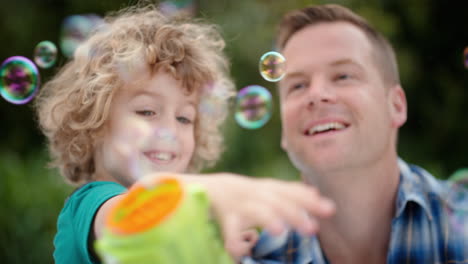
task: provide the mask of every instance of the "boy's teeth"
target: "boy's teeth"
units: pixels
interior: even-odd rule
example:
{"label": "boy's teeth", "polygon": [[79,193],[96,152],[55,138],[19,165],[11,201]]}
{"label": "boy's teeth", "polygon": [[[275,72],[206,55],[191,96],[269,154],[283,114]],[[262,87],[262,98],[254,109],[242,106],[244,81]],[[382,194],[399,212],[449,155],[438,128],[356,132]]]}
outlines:
{"label": "boy's teeth", "polygon": [[167,161],[171,159],[172,155],[170,153],[164,152],[157,152],[159,153],[152,154],[150,157],[153,159],[157,159],[163,161]]}
{"label": "boy's teeth", "polygon": [[325,131],[330,130],[340,130],[345,128],[345,125],[341,123],[335,122],[331,122],[333,123],[327,123],[318,125],[313,127],[309,129],[308,134],[311,135]]}

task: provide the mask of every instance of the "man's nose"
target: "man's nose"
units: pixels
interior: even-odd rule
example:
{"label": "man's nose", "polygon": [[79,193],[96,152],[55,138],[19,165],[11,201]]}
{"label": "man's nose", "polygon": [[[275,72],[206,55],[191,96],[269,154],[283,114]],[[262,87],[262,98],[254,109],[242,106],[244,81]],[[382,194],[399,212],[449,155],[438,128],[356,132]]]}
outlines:
{"label": "man's nose", "polygon": [[336,96],[334,91],[331,86],[326,80],[322,79],[317,79],[313,81],[312,81],[307,89],[307,96],[306,98],[308,106],[311,107],[321,103],[334,103],[336,100]]}

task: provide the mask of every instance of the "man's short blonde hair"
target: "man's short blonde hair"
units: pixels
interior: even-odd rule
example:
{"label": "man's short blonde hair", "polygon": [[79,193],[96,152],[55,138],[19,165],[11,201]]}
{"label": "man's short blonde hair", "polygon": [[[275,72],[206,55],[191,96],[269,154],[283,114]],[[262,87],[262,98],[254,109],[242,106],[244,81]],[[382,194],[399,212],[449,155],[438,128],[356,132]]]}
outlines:
{"label": "man's short blonde hair", "polygon": [[[233,94],[234,85],[229,75],[229,63],[223,52],[225,43],[220,35],[218,28],[213,25],[194,20],[190,21],[162,15],[154,5],[130,7],[105,17],[105,23],[94,32],[89,39],[79,46],[75,52],[74,59],[70,61],[59,71],[57,75],[43,86],[35,101],[35,106],[40,127],[47,137],[52,158],[52,165],[59,168],[61,173],[70,183],[77,184],[93,180],[96,144],[103,135],[103,129],[109,117],[109,110],[116,92],[125,82],[125,75],[135,65],[143,63],[153,72],[160,68],[167,70],[182,81],[184,87],[190,92],[197,91],[200,96],[209,96],[214,94],[218,97],[216,109],[210,109],[217,114],[198,114],[194,124],[195,150],[189,166],[189,172],[197,171],[216,162],[220,157],[222,150],[222,138],[220,127],[227,115],[227,101],[225,97]],[[211,89],[202,89],[207,86]]]}
{"label": "man's short blonde hair", "polygon": [[372,27],[365,19],[345,7],[333,4],[311,6],[301,9],[291,11],[284,16],[279,26],[276,45],[281,51],[285,47],[287,43],[293,35],[305,27],[322,23],[344,22],[352,24],[364,32],[373,47],[373,57],[377,67],[381,73],[383,82],[388,85],[393,85],[400,84],[400,80],[395,52],[386,38]]}

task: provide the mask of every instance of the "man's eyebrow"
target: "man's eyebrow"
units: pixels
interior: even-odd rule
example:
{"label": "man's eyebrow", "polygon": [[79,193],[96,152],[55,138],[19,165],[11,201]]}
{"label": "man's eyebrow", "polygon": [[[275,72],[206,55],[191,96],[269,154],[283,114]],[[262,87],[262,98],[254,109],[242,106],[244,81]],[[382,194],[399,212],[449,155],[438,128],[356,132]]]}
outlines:
{"label": "man's eyebrow", "polygon": [[296,72],[291,72],[286,74],[282,79],[283,80],[284,80],[297,77],[301,77],[305,75],[306,74],[301,71],[294,71]]}
{"label": "man's eyebrow", "polygon": [[332,66],[349,65],[357,66],[359,69],[363,69],[362,65],[351,59],[345,58],[343,59],[341,59],[333,61],[328,65]]}

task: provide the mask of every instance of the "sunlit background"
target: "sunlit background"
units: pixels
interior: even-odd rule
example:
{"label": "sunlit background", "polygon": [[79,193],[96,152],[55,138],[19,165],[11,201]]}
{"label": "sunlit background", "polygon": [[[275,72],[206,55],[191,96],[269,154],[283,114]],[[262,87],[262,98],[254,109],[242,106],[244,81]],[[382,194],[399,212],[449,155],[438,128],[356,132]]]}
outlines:
{"label": "sunlit background", "polygon": [[[468,3],[461,1],[455,6],[450,2],[438,0],[352,0],[330,1],[268,0],[181,0],[177,1],[165,1],[161,6],[168,13],[188,4],[190,8],[186,12],[220,25],[227,44],[227,52],[232,62],[232,73],[238,91],[247,86],[255,85],[262,86],[271,93],[271,114],[258,124],[247,128],[237,123],[233,108],[225,127],[226,149],[221,162],[209,171],[227,171],[258,177],[273,177],[291,180],[298,179],[298,173],[290,164],[285,154],[280,147],[280,126],[278,100],[275,84],[264,79],[259,73],[259,60],[263,54],[274,49],[273,38],[278,20],[285,11],[315,3],[338,3],[349,7],[366,18],[390,39],[397,52],[402,82],[409,102],[409,120],[401,130],[399,141],[400,156],[409,162],[421,165],[440,178],[446,178],[459,168],[468,167],[468,92],[468,54],[463,53],[468,44],[468,25],[467,18]],[[39,132],[31,107],[31,102],[24,104],[15,104],[0,98],[0,263],[52,263],[53,238],[57,216],[67,196],[74,190],[67,186],[56,172],[46,168],[48,159],[44,138]],[[69,51],[60,44],[65,41],[70,46],[75,44],[64,36],[63,29],[73,15],[84,15],[90,18],[102,17],[107,13],[135,3],[135,1],[103,0],[0,0],[0,63],[13,56],[23,56],[37,64],[41,83],[47,82],[70,57]],[[57,48],[55,54],[49,43],[38,45],[41,41],[51,41]],[[34,61],[35,54],[39,56],[40,61]]]}

